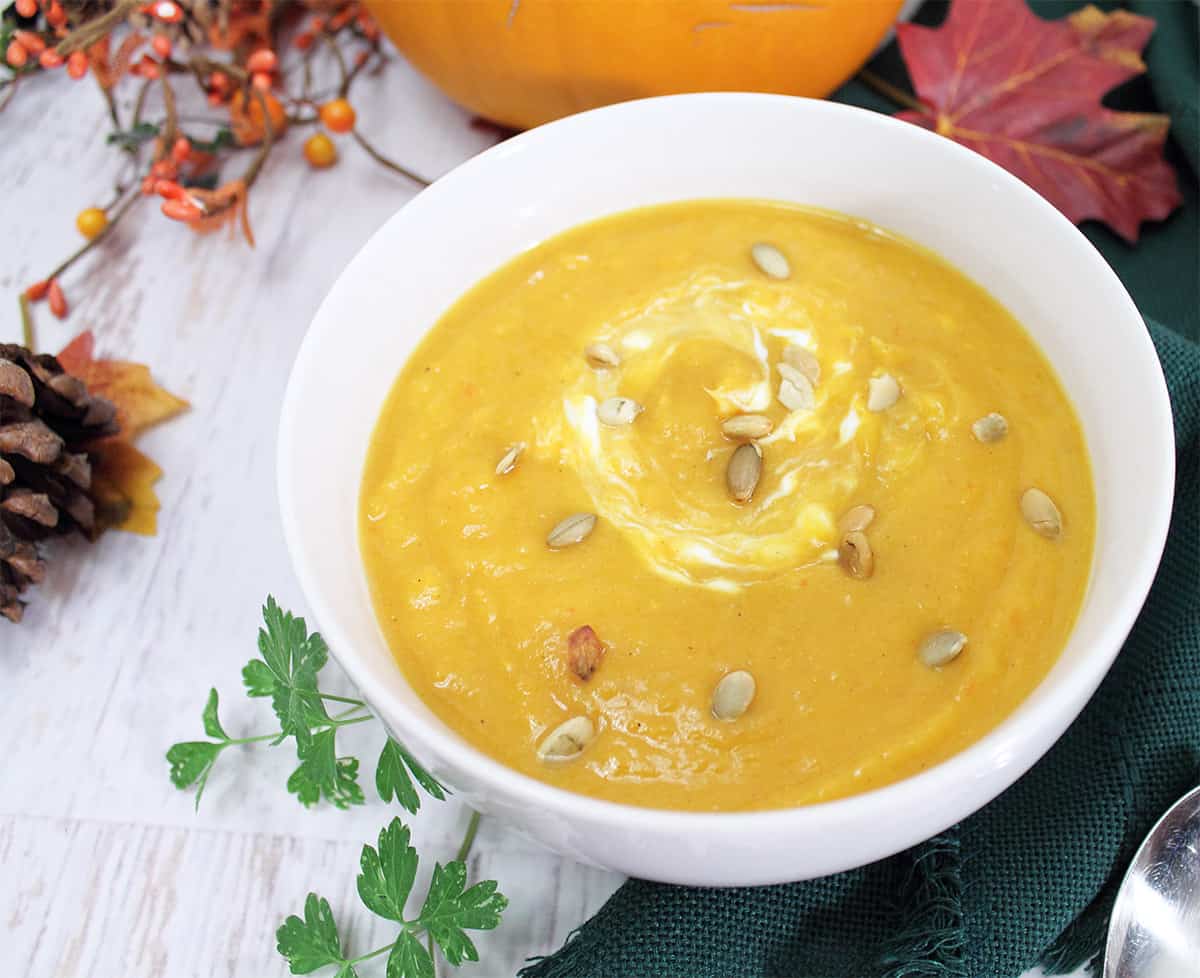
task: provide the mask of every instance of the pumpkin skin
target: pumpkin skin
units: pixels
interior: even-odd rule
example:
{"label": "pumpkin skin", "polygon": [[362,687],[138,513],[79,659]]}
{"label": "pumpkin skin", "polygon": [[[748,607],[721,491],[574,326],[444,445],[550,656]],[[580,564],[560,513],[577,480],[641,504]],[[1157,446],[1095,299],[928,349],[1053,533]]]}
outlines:
{"label": "pumpkin skin", "polygon": [[642,97],[692,91],[748,90],[824,97],[859,69],[896,18],[902,0],[812,0],[808,2],[724,2],[720,0],[365,0],[382,29],[409,61],[453,99],[480,116],[509,127],[526,128],[600,105]]}

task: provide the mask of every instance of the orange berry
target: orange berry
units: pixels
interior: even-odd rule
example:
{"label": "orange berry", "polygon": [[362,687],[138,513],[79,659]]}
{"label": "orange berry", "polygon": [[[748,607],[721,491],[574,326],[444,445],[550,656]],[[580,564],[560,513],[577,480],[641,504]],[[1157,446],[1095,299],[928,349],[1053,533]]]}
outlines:
{"label": "orange berry", "polygon": [[53,279],[49,281],[48,292],[48,303],[52,314],[61,319],[67,315],[68,307],[64,294],[57,279]]}
{"label": "orange berry", "polygon": [[160,69],[158,64],[147,56],[143,56],[139,61],[130,68],[130,72],[141,77],[152,80],[158,78],[160,74]]}
{"label": "orange berry", "polygon": [[336,32],[342,29],[355,15],[355,10],[353,6],[347,6],[330,18],[328,24],[330,32]]}
{"label": "orange berry", "polygon": [[311,47],[314,42],[314,37],[312,33],[306,31],[296,35],[292,42],[294,47],[299,50],[304,51]]}
{"label": "orange berry", "polygon": [[67,72],[70,77],[77,80],[82,78],[86,75],[88,68],[88,62],[86,54],[82,51],[76,51],[67,58]]}
{"label": "orange berry", "polygon": [[25,291],[25,295],[28,300],[32,302],[39,301],[45,297],[50,284],[49,280],[43,280],[30,285]]}
{"label": "orange berry", "polygon": [[53,0],[46,12],[46,21],[53,27],[63,27],[66,23],[66,15],[63,7],[57,0]]}
{"label": "orange berry", "polygon": [[314,33],[322,33],[325,29],[326,23],[325,18],[318,16],[314,16],[310,22],[309,29]]}
{"label": "orange berry", "polygon": [[5,57],[8,64],[15,69],[19,69],[25,65],[28,57],[28,53],[25,47],[18,41],[14,39],[9,44],[7,48]]}
{"label": "orange berry", "polygon": [[148,175],[141,180],[140,191],[143,195],[149,196],[154,194],[157,180],[152,176]]}
{"label": "orange berry", "polygon": [[257,72],[252,75],[251,82],[257,88],[263,91],[269,91],[271,87],[272,83],[271,75],[263,72]]}
{"label": "orange berry", "polygon": [[24,18],[30,18],[36,15],[37,11],[37,7],[36,0],[16,0],[15,8],[18,14]]}
{"label": "orange berry", "polygon": [[380,39],[380,30],[377,24],[370,22],[362,26],[363,36],[372,43]]}
{"label": "orange berry", "polygon": [[310,165],[316,168],[326,168],[332,166],[339,159],[336,147],[331,139],[323,133],[317,133],[310,137],[304,144],[304,154]]}
{"label": "orange berry", "polygon": [[163,179],[157,179],[154,184],[154,192],[166,199],[179,200],[184,200],[187,196],[186,192],[183,187],[174,181]]}
{"label": "orange berry", "polygon": [[171,158],[177,165],[186,161],[191,151],[191,145],[189,140],[185,136],[180,136],[175,141],[171,150]]}
{"label": "orange berry", "polygon": [[355,67],[360,67],[365,64],[370,56],[370,52],[365,50],[357,52],[354,61]]}
{"label": "orange berry", "polygon": [[108,224],[108,218],[106,213],[103,209],[96,207],[89,207],[80,211],[76,218],[76,227],[83,236],[90,240],[95,238],[103,232]]}
{"label": "orange berry", "polygon": [[39,54],[46,50],[46,45],[43,39],[37,34],[30,31],[18,30],[13,32],[13,36],[30,54]]}
{"label": "orange berry", "polygon": [[157,34],[151,39],[151,45],[154,51],[162,58],[169,58],[172,50],[172,43],[165,35]]}
{"label": "orange berry", "polygon": [[276,71],[278,64],[277,55],[269,48],[261,48],[250,55],[246,63],[246,69],[252,73],[262,73],[269,74]]}
{"label": "orange berry", "polygon": [[320,107],[319,113],[321,121],[330,132],[343,133],[351,131],[354,127],[356,120],[356,112],[346,99],[338,98],[326,103]]}
{"label": "orange berry", "polygon": [[161,207],[162,213],[170,219],[187,222],[203,216],[203,211],[189,199],[185,200],[165,200]]}
{"label": "orange berry", "polygon": [[208,104],[215,107],[223,104],[223,97],[219,92],[213,91],[208,94],[207,99]]}
{"label": "orange berry", "polygon": [[59,67],[63,64],[63,59],[54,48],[48,48],[39,55],[39,63],[43,69],[51,69]]}

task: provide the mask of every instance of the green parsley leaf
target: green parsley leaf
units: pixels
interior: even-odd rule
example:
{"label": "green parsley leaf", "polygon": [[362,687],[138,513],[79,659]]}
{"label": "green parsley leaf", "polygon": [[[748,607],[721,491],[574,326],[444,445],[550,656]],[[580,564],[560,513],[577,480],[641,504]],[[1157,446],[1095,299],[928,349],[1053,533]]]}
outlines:
{"label": "green parsley leaf", "polygon": [[497,891],[497,883],[493,881],[481,882],[465,890],[466,864],[455,860],[444,867],[440,864],[435,865],[429,891],[418,921],[434,938],[451,964],[458,965],[464,960],[478,961],[478,951],[466,933],[465,929],[490,930],[499,925],[501,912],[509,905],[507,899]]}
{"label": "green parsley leaf", "polygon": [[264,661],[256,658],[251,660],[242,670],[243,680],[248,697],[269,697],[274,694],[276,687],[275,677]]}
{"label": "green parsley leaf", "polygon": [[420,809],[421,800],[413,785],[411,775],[416,778],[427,793],[438,800],[445,800],[446,789],[416,761],[404,747],[389,737],[384,746],[377,764],[375,777],[377,790],[382,800],[387,801],[394,799],[408,812],[415,813]]}
{"label": "green parsley leaf", "polygon": [[368,844],[363,847],[360,863],[363,872],[357,877],[357,889],[362,902],[374,913],[387,919],[403,922],[405,905],[412,889],[418,865],[418,854],[410,844],[410,832],[397,817],[380,832],[377,851]]}
{"label": "green parsley leaf", "polygon": [[364,795],[357,782],[358,762],[356,758],[337,758],[335,747],[336,728],[331,727],[313,735],[307,745],[299,749],[301,764],[290,777],[287,784],[289,792],[294,793],[305,806],[312,806],[322,797],[341,809],[364,802]]}
{"label": "green parsley leaf", "polygon": [[221,740],[229,740],[228,736],[222,727],[218,717],[218,693],[216,689],[212,688],[202,714],[202,720],[205,733],[209,736]]}
{"label": "green parsley leaf", "polygon": [[389,737],[385,743],[376,766],[375,781],[378,794],[383,801],[389,802],[394,798],[407,812],[416,813],[420,808],[420,798],[405,767],[400,746]]}
{"label": "green parsley leaf", "polygon": [[386,969],[386,978],[435,978],[434,962],[428,951],[413,933],[407,930],[402,932],[393,947],[388,959]]}
{"label": "green parsley leaf", "polygon": [[[266,629],[259,629],[258,644],[262,658],[273,677],[272,703],[285,736],[295,736],[298,749],[302,753],[312,739],[312,727],[328,721],[329,717],[316,686],[317,673],[328,660],[328,648],[318,633],[308,634],[304,619],[282,611],[271,596],[262,612]],[[261,674],[256,674],[256,680],[261,679]]]}
{"label": "green parsley leaf", "polygon": [[303,919],[295,915],[289,916],[276,932],[278,952],[287,959],[292,974],[307,974],[329,965],[339,965],[338,978],[353,978],[356,973],[344,954],[337,929],[328,901],[310,892],[306,899]]}
{"label": "green parsley leaf", "polygon": [[175,744],[167,751],[166,758],[170,766],[170,779],[177,788],[182,789],[197,785],[195,804],[197,808],[210,771],[217,757],[225,745],[211,742],[184,742]]}

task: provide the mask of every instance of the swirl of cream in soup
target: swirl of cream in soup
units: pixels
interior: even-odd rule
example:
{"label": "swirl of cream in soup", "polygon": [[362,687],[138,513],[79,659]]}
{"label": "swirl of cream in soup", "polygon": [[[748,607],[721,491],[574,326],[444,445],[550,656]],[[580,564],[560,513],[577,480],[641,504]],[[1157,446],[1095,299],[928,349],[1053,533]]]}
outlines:
{"label": "swirl of cream in soup", "polygon": [[[657,573],[688,583],[730,591],[836,556],[837,519],[879,480],[896,480],[919,461],[930,438],[945,438],[946,428],[957,422],[949,363],[933,364],[939,383],[908,391],[886,413],[867,410],[868,378],[890,372],[904,387],[903,362],[914,353],[888,345],[848,318],[844,302],[812,285],[724,279],[712,273],[696,273],[599,326],[595,338],[617,350],[623,362],[616,370],[594,370],[581,359],[560,399],[534,420],[540,446],[559,453],[562,464],[577,472],[600,518],[620,529]],[[722,419],[743,412],[766,413],[776,421],[774,431],[758,441],[764,452],[764,476],[751,502],[741,506],[725,494],[723,471],[733,445],[719,433]],[[787,344],[799,344],[814,354],[822,367],[812,410],[788,411],[777,399],[780,377],[777,367]],[[611,428],[597,421],[597,404],[617,395],[636,398],[647,409],[633,424]]]}

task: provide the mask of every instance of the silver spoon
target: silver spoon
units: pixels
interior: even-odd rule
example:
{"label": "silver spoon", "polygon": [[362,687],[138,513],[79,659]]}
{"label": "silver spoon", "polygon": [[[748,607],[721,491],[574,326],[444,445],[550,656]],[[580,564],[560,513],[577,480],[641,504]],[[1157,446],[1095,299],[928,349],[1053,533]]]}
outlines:
{"label": "silver spoon", "polygon": [[1118,893],[1110,921],[1105,957],[1104,978],[1197,978],[1200,974],[1200,786],[1178,800],[1153,827],[1133,859]]}

